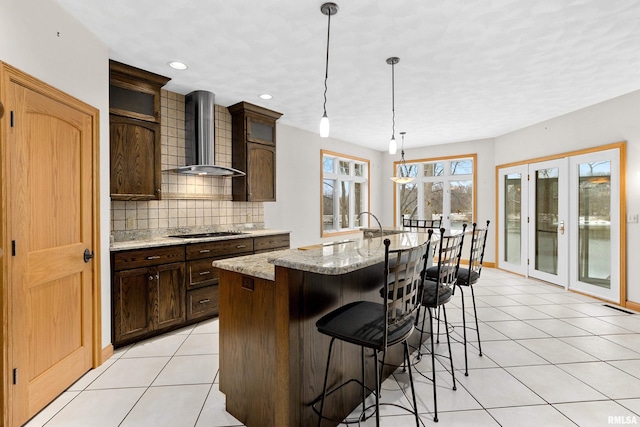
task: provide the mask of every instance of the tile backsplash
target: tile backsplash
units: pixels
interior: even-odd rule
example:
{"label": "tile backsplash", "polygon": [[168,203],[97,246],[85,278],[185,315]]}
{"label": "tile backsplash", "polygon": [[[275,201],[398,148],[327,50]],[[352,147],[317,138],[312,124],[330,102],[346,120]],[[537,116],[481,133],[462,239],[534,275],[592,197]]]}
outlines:
{"label": "tile backsplash", "polygon": [[[170,172],[162,172],[162,200],[138,201],[111,201],[111,231],[115,241],[135,239],[141,236],[161,236],[176,229],[219,230],[246,228],[261,228],[264,224],[264,211],[262,202],[233,202],[231,192],[231,178],[182,175]],[[185,143],[184,108],[185,96],[162,89],[161,104],[162,123],[161,130],[161,170],[165,170],[186,165]],[[231,116],[226,107],[215,105],[215,153],[216,165],[231,166]]]}

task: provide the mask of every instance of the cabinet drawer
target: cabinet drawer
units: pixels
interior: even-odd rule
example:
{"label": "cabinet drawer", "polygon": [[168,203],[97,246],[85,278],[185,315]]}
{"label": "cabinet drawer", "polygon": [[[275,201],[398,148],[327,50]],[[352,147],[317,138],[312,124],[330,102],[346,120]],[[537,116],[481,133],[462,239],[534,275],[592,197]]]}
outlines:
{"label": "cabinet drawer", "polygon": [[200,243],[187,245],[186,250],[186,259],[190,260],[215,257],[227,255],[247,253],[253,253],[253,238],[241,238],[239,239],[233,239],[210,242]]}
{"label": "cabinet drawer", "polygon": [[218,269],[212,266],[212,262],[214,258],[206,258],[206,259],[187,261],[187,289],[191,289],[214,284],[217,285],[219,280],[219,274]]}
{"label": "cabinet drawer", "polygon": [[113,255],[114,265],[114,271],[118,271],[135,268],[151,266],[176,262],[184,261],[185,255],[184,245],[172,246],[157,248],[149,248],[126,251],[115,252]]}
{"label": "cabinet drawer", "polygon": [[282,249],[289,248],[290,242],[290,236],[287,234],[283,234],[279,235],[254,237],[254,250],[255,252],[274,249]]}
{"label": "cabinet drawer", "polygon": [[218,285],[208,286],[203,288],[187,291],[187,320],[192,320],[201,317],[218,314]]}

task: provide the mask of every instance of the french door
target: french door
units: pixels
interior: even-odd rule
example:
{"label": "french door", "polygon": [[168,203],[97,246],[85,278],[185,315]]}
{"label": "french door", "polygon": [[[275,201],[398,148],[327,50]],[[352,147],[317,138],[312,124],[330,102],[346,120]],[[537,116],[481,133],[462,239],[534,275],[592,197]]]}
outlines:
{"label": "french door", "polygon": [[498,202],[499,218],[498,241],[498,266],[503,269],[549,282],[604,299],[620,303],[620,274],[621,264],[620,241],[622,237],[620,219],[621,196],[620,191],[620,148],[567,156],[542,162],[517,165],[498,169]]}
{"label": "french door", "polygon": [[528,195],[529,199],[528,210],[528,254],[529,258],[528,271],[529,276],[567,287],[568,283],[568,268],[566,260],[568,259],[568,197],[568,169],[567,157],[543,162],[530,164],[528,170]]}

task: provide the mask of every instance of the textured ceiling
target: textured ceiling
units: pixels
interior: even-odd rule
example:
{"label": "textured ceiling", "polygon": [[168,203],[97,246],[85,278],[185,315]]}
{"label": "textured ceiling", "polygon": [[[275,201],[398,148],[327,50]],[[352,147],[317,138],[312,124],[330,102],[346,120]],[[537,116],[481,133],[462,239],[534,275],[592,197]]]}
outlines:
{"label": "textured ceiling", "polygon": [[[331,33],[327,111],[331,124],[331,137],[385,151],[391,134],[391,66],[385,60],[391,56],[401,57],[395,68],[396,132],[407,131],[405,148],[497,136],[640,88],[640,0],[338,0],[339,12],[331,18]],[[55,0],[110,48],[110,58],[173,78],[166,89],[185,94],[193,90],[208,90],[216,93],[216,103],[226,106],[243,100],[284,113],[280,122],[317,133],[322,112],[328,18],[320,12],[321,0],[228,0]],[[190,67],[181,73],[166,66],[172,60],[184,61]],[[269,102],[259,99],[257,95],[267,92],[274,96]]]}

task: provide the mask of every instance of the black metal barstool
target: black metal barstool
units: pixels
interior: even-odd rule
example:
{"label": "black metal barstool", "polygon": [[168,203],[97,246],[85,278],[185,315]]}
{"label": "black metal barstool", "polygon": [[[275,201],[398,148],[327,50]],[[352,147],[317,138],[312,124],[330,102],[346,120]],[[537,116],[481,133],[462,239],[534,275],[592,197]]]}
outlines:
{"label": "black metal barstool", "polygon": [[480,277],[490,221],[488,219],[486,223],[486,228],[477,228],[477,224],[473,222],[472,237],[468,268],[459,268],[457,276],[456,286],[460,289],[462,305],[463,333],[465,361],[465,376],[468,376],[467,338],[466,330],[467,330],[466,322],[465,301],[463,288],[466,287],[470,288],[471,292],[478,344],[479,355],[482,356],[481,344],[477,313],[473,285],[478,281]]}
{"label": "black metal barstool", "polygon": [[[366,394],[364,360],[364,348],[373,349],[374,361],[375,387],[376,425],[380,425],[379,403],[382,372],[387,348],[400,343],[404,345],[404,359],[409,368],[409,377],[413,399],[413,407],[411,411],[415,416],[417,427],[420,425],[411,367],[409,360],[409,349],[407,341],[414,329],[417,313],[421,303],[419,290],[424,274],[425,259],[429,249],[429,241],[419,246],[407,249],[390,250],[390,239],[384,239],[385,255],[383,276],[384,286],[382,291],[383,303],[363,301],[349,303],[325,315],[315,323],[319,332],[331,337],[320,405],[318,427],[322,424],[325,401],[329,395],[352,380],[346,382],[327,392],[327,386],[332,349],[336,339],[361,346],[362,350],[362,382],[356,380],[363,388],[363,417],[365,412],[365,402]],[[382,352],[382,363],[378,369],[380,352]]]}
{"label": "black metal barstool", "polygon": [[[425,270],[422,293],[422,304],[426,309],[423,315],[420,338],[420,344],[424,333],[427,312],[430,320],[429,329],[431,346],[432,372],[432,378],[434,401],[434,421],[438,423],[437,408],[437,389],[435,367],[435,353],[433,325],[434,317],[438,322],[437,340],[439,336],[440,311],[443,315],[447,342],[453,386],[453,390],[457,389],[451,349],[451,344],[445,304],[451,299],[455,287],[464,239],[464,232],[467,227],[464,223],[462,233],[446,236],[444,227],[440,229],[440,238],[436,244],[438,261],[436,265]],[[425,273],[433,270],[434,276],[430,277]],[[438,310],[438,315],[434,315],[434,310]],[[418,359],[422,354],[419,350]]]}

